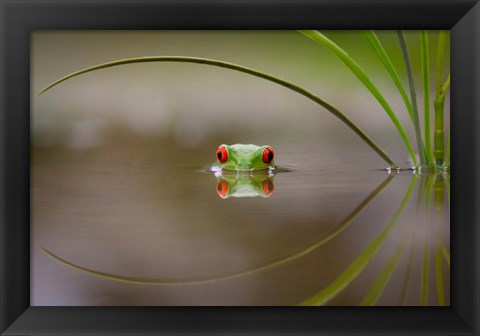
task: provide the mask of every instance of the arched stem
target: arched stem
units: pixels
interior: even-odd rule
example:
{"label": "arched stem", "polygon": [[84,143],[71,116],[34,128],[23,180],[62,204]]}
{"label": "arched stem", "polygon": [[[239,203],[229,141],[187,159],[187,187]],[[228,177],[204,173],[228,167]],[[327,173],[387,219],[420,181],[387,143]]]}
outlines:
{"label": "arched stem", "polygon": [[85,73],[101,69],[122,65],[134,63],[157,62],[177,62],[196,63],[220,67],[238,71],[271,81],[298,93],[310,99],[323,107],[339,119],[354,132],[371,148],[384,160],[391,166],[397,166],[384,150],[377,145],[373,140],[352,121],[338,109],[318,96],[295,84],[274,76],[256,70],[231,63],[215,60],[202,58],[178,56],[154,56],[150,57],[144,57],[124,59],[97,65],[70,74],[54,82],[43,89],[37,94],[40,95],[53,87],[70,78],[78,76]]}

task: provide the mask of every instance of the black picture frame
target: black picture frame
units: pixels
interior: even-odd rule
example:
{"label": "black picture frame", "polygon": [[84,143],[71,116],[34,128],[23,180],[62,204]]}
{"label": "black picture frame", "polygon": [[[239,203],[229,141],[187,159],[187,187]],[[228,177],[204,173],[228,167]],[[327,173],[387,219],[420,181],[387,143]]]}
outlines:
{"label": "black picture frame", "polygon": [[[0,331],[2,335],[74,335],[204,334],[404,334],[479,335],[479,309],[480,305],[479,276],[479,152],[480,4],[475,0],[387,1],[364,0],[314,1],[275,0],[249,1],[164,1],[102,0],[98,1],[50,0],[0,0],[1,44],[1,106],[0,123],[1,129],[0,222],[1,236]],[[451,258],[451,307],[378,307],[374,308],[336,307],[30,307],[30,164],[30,35],[32,31],[43,29],[367,29],[451,29],[451,162]]]}

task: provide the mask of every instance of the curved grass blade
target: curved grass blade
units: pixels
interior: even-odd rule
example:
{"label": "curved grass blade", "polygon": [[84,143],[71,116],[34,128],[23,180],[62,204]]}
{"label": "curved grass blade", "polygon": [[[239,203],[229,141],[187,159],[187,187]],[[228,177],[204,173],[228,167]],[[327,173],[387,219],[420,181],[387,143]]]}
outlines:
{"label": "curved grass blade", "polygon": [[317,306],[325,304],[340,293],[344,289],[365,269],[369,262],[382,246],[397,222],[403,213],[412,193],[418,176],[414,175],[411,182],[399,207],[389,222],[380,233],[362,252],[349,266],[340,276],[324,289],[311,297],[300,303],[301,306]]}
{"label": "curved grass blade", "polygon": [[420,30],[421,50],[422,73],[423,87],[424,113],[424,126],[425,148],[426,158],[428,166],[433,166],[434,161],[432,151],[431,141],[430,122],[430,83],[429,60],[429,51],[428,32],[424,30]]}
{"label": "curved grass blade", "polygon": [[445,96],[446,93],[450,85],[450,72],[447,76],[447,78],[442,88],[441,95],[444,96]]}
{"label": "curved grass blade", "polygon": [[402,31],[397,31],[397,36],[398,36],[402,53],[406,67],[409,83],[411,99],[413,111],[414,122],[414,126],[416,137],[418,150],[421,164],[424,165],[426,163],[424,146],[421,133],[416,95],[415,83],[414,83],[412,67],[407,45],[406,40],[404,35]]}
{"label": "curved grass blade", "polygon": [[363,31],[365,37],[376,54],[386,69],[398,90],[403,100],[411,119],[412,123],[414,123],[414,114],[412,105],[402,84],[399,78],[398,74],[393,65],[390,59],[378,37],[374,31],[370,30]]}
{"label": "curved grass blade", "polygon": [[150,57],[144,57],[125,59],[101,64],[84,69],[68,75],[52,83],[40,91],[37,95],[40,95],[53,87],[70,78],[78,76],[85,73],[110,67],[134,63],[155,62],[181,62],[202,64],[220,67],[238,71],[271,81],[285,87],[302,95],[317,103],[335,116],[354,132],[371,148],[391,166],[397,166],[384,150],[377,145],[373,140],[352,121],[338,109],[329,103],[312,93],[297,85],[280,78],[256,70],[231,63],[209,59],[192,57],[174,56],[154,56]]}
{"label": "curved grass blade", "polygon": [[373,95],[383,108],[392,121],[402,139],[415,166],[417,166],[417,161],[409,139],[402,125],[396,116],[393,110],[378,89],[373,83],[363,69],[340,47],[321,33],[317,31],[307,30],[299,30],[299,32],[325,47],[336,55],[353,73],[371,93]]}
{"label": "curved grass blade", "polygon": [[248,270],[216,277],[198,279],[182,280],[152,279],[145,279],[121,276],[97,271],[79,266],[59,257],[45,248],[38,246],[39,249],[52,259],[65,265],[94,276],[118,282],[129,283],[129,284],[174,286],[175,285],[196,285],[228,280],[264,271],[281,265],[299,258],[315,250],[334,238],[349,226],[360,213],[385,189],[395,176],[391,174],[365,198],[346,218],[319,241],[289,256],[280,258],[266,264],[258,266],[252,269]]}
{"label": "curved grass blade", "polygon": [[363,298],[359,305],[362,306],[371,306],[375,305],[383,292],[398,264],[400,260],[403,255],[404,249],[407,241],[406,237],[405,237],[387,265],[382,271],[376,280]]}

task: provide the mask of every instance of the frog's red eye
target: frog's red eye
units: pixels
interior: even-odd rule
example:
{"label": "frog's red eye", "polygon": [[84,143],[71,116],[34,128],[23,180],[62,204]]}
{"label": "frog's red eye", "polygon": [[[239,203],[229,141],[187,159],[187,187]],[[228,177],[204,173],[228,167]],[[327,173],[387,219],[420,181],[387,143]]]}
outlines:
{"label": "frog's red eye", "polygon": [[274,185],[271,179],[267,178],[269,179],[264,180],[262,184],[262,187],[264,194],[268,196],[272,194],[274,190]]}
{"label": "frog's red eye", "polygon": [[225,198],[227,196],[228,190],[228,183],[224,180],[220,180],[217,184],[216,189],[217,193],[221,198]]}
{"label": "frog's red eye", "polygon": [[267,147],[263,152],[262,158],[264,163],[266,163],[268,164],[272,162],[274,157],[274,152],[273,148],[269,147]]}
{"label": "frog's red eye", "polygon": [[224,146],[220,146],[217,150],[216,152],[216,156],[221,163],[225,163],[228,159],[228,153],[225,147]]}

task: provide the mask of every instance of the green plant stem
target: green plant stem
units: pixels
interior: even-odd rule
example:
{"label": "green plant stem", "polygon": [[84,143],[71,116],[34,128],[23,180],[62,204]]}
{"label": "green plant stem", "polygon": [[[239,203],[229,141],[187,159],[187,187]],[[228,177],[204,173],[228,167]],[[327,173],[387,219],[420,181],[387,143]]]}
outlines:
{"label": "green plant stem", "polygon": [[420,31],[421,47],[422,73],[423,85],[424,117],[424,131],[426,160],[428,166],[433,167],[434,163],[431,144],[430,119],[430,83],[429,60],[429,51],[428,32],[424,30]]}
{"label": "green plant stem", "polygon": [[415,135],[416,133],[417,146],[420,159],[421,165],[426,165],[425,152],[421,133],[420,126],[418,108],[415,85],[413,77],[413,72],[407,44],[405,37],[402,31],[397,30],[397,34],[400,44],[401,49],[405,64],[409,83],[411,99],[413,110],[414,123]]}
{"label": "green plant stem", "polygon": [[444,167],[449,167],[450,165],[450,130],[448,130],[447,137],[447,149],[445,154],[444,163]]}
{"label": "green plant stem", "polygon": [[414,188],[417,177],[418,176],[414,175],[411,182],[399,207],[388,223],[378,235],[347,268],[342,274],[327,287],[316,294],[300,303],[301,306],[315,306],[325,304],[340,293],[344,289],[361,273],[385,242],[386,239],[403,213]]}
{"label": "green plant stem", "polygon": [[441,166],[443,164],[444,152],[444,119],[443,115],[444,109],[444,99],[435,99],[434,104],[435,113],[435,117],[434,150],[435,162],[437,166]]}
{"label": "green plant stem", "polygon": [[[444,159],[444,167],[450,167],[450,129],[449,127],[447,134],[447,148]],[[442,88],[442,99],[444,99],[443,97],[445,96],[450,84],[450,73],[449,73],[445,82]]]}
{"label": "green plant stem", "polygon": [[383,108],[392,121],[400,135],[415,166],[417,166],[417,161],[409,139],[401,123],[396,116],[393,110],[378,89],[373,83],[363,69],[340,47],[321,33],[317,31],[307,30],[299,30],[299,32],[325,47],[337,56],[342,61],[373,95]]}
{"label": "green plant stem", "polygon": [[202,64],[220,67],[238,71],[271,81],[285,87],[302,95],[317,103],[335,116],[354,132],[371,148],[383,159],[391,166],[397,166],[384,150],[377,145],[371,138],[352,121],[337,108],[316,95],[297,85],[280,78],[249,68],[231,63],[209,59],[192,57],[174,56],[153,56],[151,57],[144,57],[125,59],[115,61],[101,64],[84,69],[70,74],[52,83],[43,89],[37,94],[40,95],[60,83],[70,78],[89,72],[101,69],[122,65],[134,63],[155,62],[181,62]]}
{"label": "green plant stem", "polygon": [[371,30],[367,30],[363,32],[363,33],[373,50],[376,54],[382,63],[392,79],[400,94],[403,100],[409,114],[412,124],[414,123],[414,117],[412,105],[402,84],[399,77],[397,72],[394,67],[383,46],[375,32]]}
{"label": "green plant stem", "polygon": [[[434,151],[435,163],[438,167],[442,165],[444,157],[444,101],[445,91],[443,91],[443,80],[442,75],[443,71],[446,40],[446,31],[440,31],[438,45],[437,49],[435,85],[436,93],[434,101],[435,118],[434,127]],[[446,80],[449,84],[449,79]]]}

